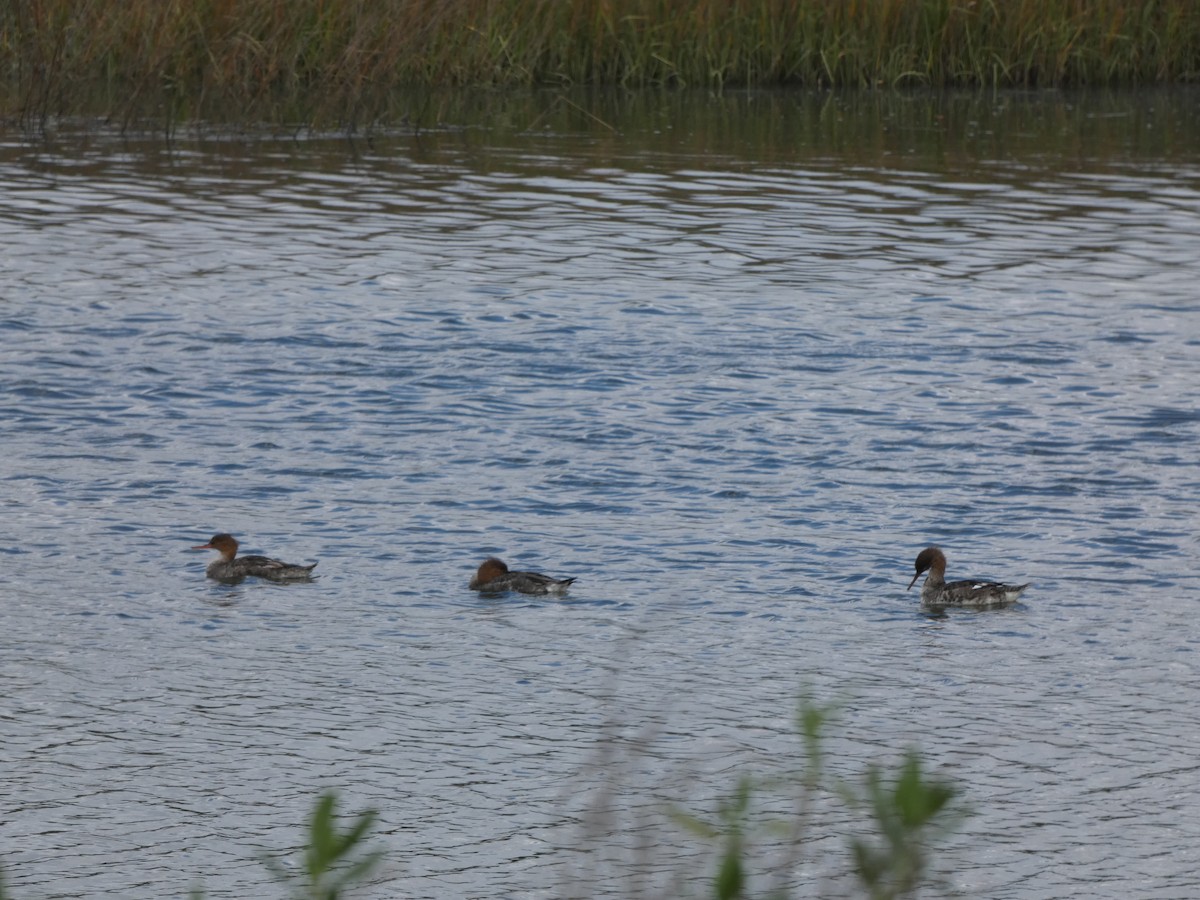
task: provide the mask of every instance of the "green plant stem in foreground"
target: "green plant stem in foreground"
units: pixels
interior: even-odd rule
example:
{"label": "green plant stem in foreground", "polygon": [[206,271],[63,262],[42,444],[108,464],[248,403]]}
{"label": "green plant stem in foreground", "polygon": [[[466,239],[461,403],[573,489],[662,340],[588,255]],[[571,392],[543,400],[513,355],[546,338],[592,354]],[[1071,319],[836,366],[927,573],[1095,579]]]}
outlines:
{"label": "green plant stem in foreground", "polygon": [[103,85],[118,116],[134,110],[179,118],[201,118],[214,108],[236,106],[248,116],[262,116],[288,98],[300,96],[308,111],[369,119],[381,95],[404,86],[591,84],[643,86],[1049,86],[1172,83],[1200,77],[1200,4],[1193,0],[857,0],[701,0],[683,5],[671,0],[265,0],[197,0],[183,4],[151,0],[16,0],[0,5],[0,87],[8,115],[45,116],[79,111],[83,93]]}
{"label": "green plant stem in foreground", "polygon": [[860,838],[851,839],[851,844],[856,872],[872,900],[890,900],[908,895],[917,889],[924,879],[928,865],[927,847],[932,835],[949,829],[956,817],[947,815],[947,806],[958,791],[948,783],[927,778],[921,771],[921,758],[913,751],[909,751],[892,779],[885,778],[878,766],[869,767],[864,781],[865,799],[860,803],[870,811],[881,840],[874,843]]}
{"label": "green plant stem in foreground", "polygon": [[[960,790],[949,782],[925,775],[921,755],[910,749],[891,774],[877,765],[868,765],[861,785],[832,778],[825,770],[822,738],[827,725],[836,713],[836,705],[819,705],[805,698],[797,719],[805,750],[804,767],[792,777],[757,782],[743,775],[732,795],[718,805],[716,824],[677,810],[673,815],[676,822],[719,848],[712,888],[713,900],[749,900],[756,895],[749,888],[756,839],[783,834],[791,850],[771,873],[777,886],[763,897],[780,900],[792,897],[789,886],[802,859],[805,845],[820,827],[811,814],[813,800],[819,795],[840,797],[850,809],[863,813],[868,829],[848,839],[854,874],[864,895],[872,900],[890,900],[910,896],[930,880],[930,847],[959,823],[967,811],[954,803]],[[754,798],[777,794],[781,789],[795,794],[793,820],[765,824],[755,812]]]}
{"label": "green plant stem in foreground", "polygon": [[363,852],[362,845],[377,816],[377,810],[368,809],[344,832],[337,831],[335,814],[336,793],[326,792],[318,798],[309,822],[308,841],[304,854],[304,877],[293,876],[283,864],[268,856],[264,861],[279,883],[291,885],[293,896],[299,900],[336,900],[344,895],[347,888],[365,879],[383,858],[382,850]]}

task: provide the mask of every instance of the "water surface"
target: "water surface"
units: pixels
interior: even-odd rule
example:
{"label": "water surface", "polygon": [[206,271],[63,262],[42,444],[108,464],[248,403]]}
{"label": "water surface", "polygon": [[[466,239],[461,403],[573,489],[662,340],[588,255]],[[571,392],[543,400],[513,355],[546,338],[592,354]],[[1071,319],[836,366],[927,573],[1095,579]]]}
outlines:
{"label": "water surface", "polygon": [[[912,746],[961,786],[974,814],[932,854],[947,892],[990,897],[1181,897],[1197,892],[1200,713],[1196,507],[1200,413],[1200,133],[1195,92],[965,96],[786,94],[460,97],[436,131],[280,138],[184,133],[173,141],[65,127],[43,140],[9,132],[0,146],[0,479],[5,528],[0,668],[4,798],[0,856],[15,898],[181,896],[200,882],[213,898],[272,895],[257,853],[292,850],[317,790],[338,787],[346,810],[377,805],[388,861],[362,896],[474,898],[696,894],[714,855],[663,815],[669,802],[709,815],[744,773],[769,774],[801,763],[793,715],[801,691],[845,703],[828,735],[832,769],[850,778]],[[1004,611],[928,616],[906,588],[918,550],[943,545],[951,576],[1033,581],[1023,603]],[[221,530],[238,534],[246,550],[319,563],[314,585],[210,584],[189,548]],[[849,893],[844,842],[862,823],[831,801],[818,810],[802,860],[783,877],[797,896]],[[566,600],[476,597],[465,584],[487,554],[578,581]],[[787,810],[787,798],[764,792],[767,810]]]}

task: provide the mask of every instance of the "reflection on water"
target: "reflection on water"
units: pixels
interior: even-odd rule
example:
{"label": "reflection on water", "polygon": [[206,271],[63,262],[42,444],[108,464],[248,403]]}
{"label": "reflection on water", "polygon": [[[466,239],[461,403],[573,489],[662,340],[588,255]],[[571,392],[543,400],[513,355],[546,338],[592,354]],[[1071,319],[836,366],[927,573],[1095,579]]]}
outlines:
{"label": "reflection on water", "polygon": [[[799,758],[791,717],[802,686],[848,701],[830,744],[836,770],[848,776],[913,744],[964,787],[976,814],[935,855],[951,886],[974,896],[1185,896],[1196,891],[1190,810],[1196,798],[1195,524],[1200,177],[1195,92],[1096,95],[775,94],[457,95],[429,101],[447,127],[361,139],[136,138],[92,130],[0,145],[0,318],[6,597],[1,607],[9,812],[0,826],[4,862],[16,897],[182,895],[200,878],[213,897],[268,892],[256,852],[288,849],[319,787],[341,787],[346,810],[375,804],[392,857],[371,896],[559,896],[578,877],[589,896],[630,896],[638,875],[660,890],[704,874],[704,850],[662,816],[666,802],[708,811],[742,772],[787,768]],[[924,616],[907,584],[916,550],[941,542],[959,573],[1034,583],[1020,605],[1001,611]],[[191,546],[227,529],[251,552],[321,562],[314,585],[211,584]],[[475,566],[492,553],[516,566],[579,576],[566,600],[480,598],[465,589]],[[832,808],[795,885],[843,885],[845,818]],[[606,788],[619,798],[605,831],[590,815]]]}

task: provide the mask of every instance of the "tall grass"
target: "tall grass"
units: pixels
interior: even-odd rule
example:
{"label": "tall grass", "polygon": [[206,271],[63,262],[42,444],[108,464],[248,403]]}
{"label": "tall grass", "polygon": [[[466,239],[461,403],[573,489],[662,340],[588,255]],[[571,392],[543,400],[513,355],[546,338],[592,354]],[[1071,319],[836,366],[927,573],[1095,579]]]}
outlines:
{"label": "tall grass", "polygon": [[8,0],[0,5],[0,81],[8,114],[44,115],[78,111],[90,89],[99,85],[113,105],[198,117],[214,104],[237,105],[247,117],[270,114],[284,97],[301,96],[310,110],[338,110],[343,116],[370,116],[380,95],[400,86],[572,84],[730,86],[804,85],[809,86],[1032,86],[1175,82],[1200,76],[1200,4],[1193,0],[694,0],[355,0]]}

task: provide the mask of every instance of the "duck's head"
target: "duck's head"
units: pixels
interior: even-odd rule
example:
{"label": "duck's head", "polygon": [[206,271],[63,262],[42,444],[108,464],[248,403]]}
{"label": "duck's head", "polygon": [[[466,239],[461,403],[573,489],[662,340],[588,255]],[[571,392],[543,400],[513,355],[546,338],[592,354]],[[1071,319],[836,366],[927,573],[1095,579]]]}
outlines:
{"label": "duck's head", "polygon": [[472,582],[472,585],[482,585],[509,572],[508,566],[500,559],[493,557],[488,557],[479,567],[475,577]]}
{"label": "duck's head", "polygon": [[191,548],[195,550],[204,549],[210,549],[218,551],[227,560],[231,560],[235,557],[239,544],[230,534],[221,533],[213,536],[207,544],[199,545]]}
{"label": "duck's head", "polygon": [[915,574],[907,589],[912,587],[921,574],[931,569],[939,570],[944,573],[946,562],[945,556],[939,548],[932,546],[926,548],[919,553],[915,561]]}
{"label": "duck's head", "polygon": [[480,566],[477,573],[481,580],[489,580],[508,573],[509,569],[506,563],[499,559],[494,557],[489,557]]}

